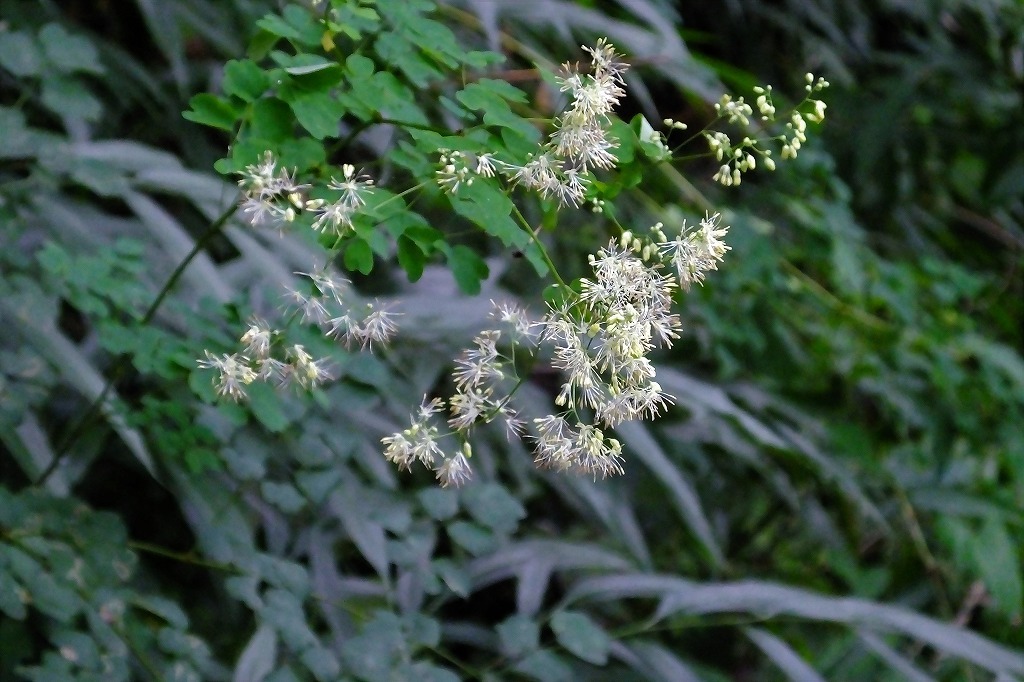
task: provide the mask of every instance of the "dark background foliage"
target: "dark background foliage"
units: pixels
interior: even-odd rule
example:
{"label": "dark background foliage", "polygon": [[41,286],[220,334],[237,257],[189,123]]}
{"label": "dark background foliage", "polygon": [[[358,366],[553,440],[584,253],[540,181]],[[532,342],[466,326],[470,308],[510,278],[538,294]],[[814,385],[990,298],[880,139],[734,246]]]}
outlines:
{"label": "dark background foliage", "polygon": [[[341,379],[312,399],[256,392],[246,406],[216,406],[195,361],[204,347],[230,347],[234,330],[252,309],[272,307],[278,282],[307,264],[312,245],[230,224],[221,232],[208,229],[236,200],[233,183],[212,171],[231,137],[181,117],[196,92],[222,92],[225,65],[268,37],[255,23],[279,3],[202,0],[50,3],[7,0],[0,30],[0,623],[0,679],[665,679],[1013,679],[1024,676],[1020,534],[1024,499],[1024,138],[1024,11],[1017,2],[786,1],[458,2],[424,14],[421,26],[445,26],[466,49],[495,49],[509,60],[497,70],[542,102],[546,91],[531,67],[579,59],[578,45],[607,34],[635,63],[622,116],[673,117],[700,128],[721,92],[771,82],[779,98],[801,92],[807,69],[830,79],[827,123],[796,162],[727,190],[710,183],[714,165],[651,166],[638,190],[620,197],[620,219],[641,226],[722,209],[731,225],[729,258],[708,285],[682,300],[688,335],[660,360],[659,379],[678,404],[664,420],[620,429],[629,455],[624,478],[597,482],[534,470],[526,449],[485,431],[476,447],[477,482],[460,491],[438,490],[428,474],[398,475],[381,458],[379,438],[404,425],[410,399],[436,383],[486,315],[487,299],[509,289],[535,304],[540,286],[510,250],[487,246],[493,276],[478,297],[462,297],[442,267],[410,286],[394,262],[381,260],[360,287],[401,300],[409,322],[390,356],[338,356]],[[606,238],[597,220],[568,216],[547,238],[568,272]],[[391,157],[395,140],[356,136],[340,155],[363,163]],[[198,246],[199,253],[160,306],[151,305],[176,268]],[[552,404],[543,376],[526,388],[537,405]],[[440,203],[422,209],[443,224]]]}

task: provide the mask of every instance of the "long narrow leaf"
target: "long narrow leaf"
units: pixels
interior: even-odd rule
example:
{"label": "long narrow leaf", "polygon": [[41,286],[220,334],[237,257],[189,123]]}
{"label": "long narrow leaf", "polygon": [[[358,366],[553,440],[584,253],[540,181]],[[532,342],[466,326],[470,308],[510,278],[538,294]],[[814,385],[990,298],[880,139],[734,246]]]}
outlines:
{"label": "long narrow leaf", "polygon": [[882,638],[872,632],[861,630],[857,634],[865,645],[903,678],[909,682],[935,682],[934,678],[923,672],[882,640]]}
{"label": "long narrow leaf", "polygon": [[824,678],[820,675],[789,646],[786,642],[765,630],[757,628],[744,628],[744,633],[792,682],[824,682]]}
{"label": "long narrow leaf", "polygon": [[724,558],[715,538],[696,492],[677,467],[671,462],[657,442],[643,426],[634,422],[628,422],[617,427],[617,432],[629,449],[630,456],[638,459],[643,462],[666,488],[682,520],[688,527],[710,557],[715,565],[721,564]]}
{"label": "long narrow leaf", "polygon": [[[106,380],[91,364],[78,347],[51,324],[36,320],[31,310],[16,307],[7,301],[0,301],[0,310],[8,321],[16,325],[19,332],[34,345],[35,349],[56,368],[67,383],[81,393],[87,401],[97,401],[106,386]],[[139,462],[154,478],[158,477],[153,459],[140,433],[128,425],[123,415],[123,411],[118,405],[121,399],[111,389],[99,407],[100,412]]]}
{"label": "long narrow leaf", "polygon": [[816,621],[858,626],[879,632],[894,632],[921,641],[949,654],[957,656],[994,673],[1024,673],[1024,653],[1006,648],[972,632],[940,622],[905,609],[854,598],[829,597],[796,588],[758,581],[701,584],[674,577],[638,574],[587,579],[576,583],[564,598],[567,603],[578,601],[605,601],[630,597],[659,599],[660,603],[654,616],[655,621],[677,614],[695,615],[729,613],[746,613],[765,619],[785,615]]}

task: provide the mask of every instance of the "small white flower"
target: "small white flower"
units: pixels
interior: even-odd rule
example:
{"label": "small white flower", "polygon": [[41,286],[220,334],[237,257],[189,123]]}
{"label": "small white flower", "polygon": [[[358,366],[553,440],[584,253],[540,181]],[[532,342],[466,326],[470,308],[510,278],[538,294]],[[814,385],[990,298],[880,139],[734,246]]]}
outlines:
{"label": "small white flower", "polygon": [[510,328],[514,340],[532,340],[535,335],[534,325],[527,316],[525,310],[516,304],[505,302],[496,304],[492,299],[491,303],[493,307],[489,315]]}
{"label": "small white flower", "polygon": [[456,194],[463,184],[468,185],[472,183],[473,175],[467,163],[466,156],[458,151],[441,150],[440,162],[441,166],[435,173],[437,184],[448,194]]}
{"label": "small white flower", "polygon": [[534,419],[533,423],[537,432],[536,440],[535,461],[538,465],[561,471],[569,469],[573,466],[577,458],[575,439],[575,433],[566,420],[560,415],[549,415],[544,417]]}
{"label": "small white flower", "polygon": [[340,199],[339,201],[321,206],[312,210],[318,216],[311,226],[313,230],[320,232],[330,231],[337,236],[342,236],[353,228],[353,218],[355,211],[353,207]]}
{"label": "small white flower", "polygon": [[343,164],[344,179],[340,181],[332,178],[328,185],[328,188],[341,192],[340,202],[354,211],[366,204],[362,195],[372,191],[374,182],[368,175],[356,173],[354,166],[350,164]]}
{"label": "small white flower", "polygon": [[605,439],[603,432],[595,426],[587,424],[577,424],[578,430],[576,444],[577,456],[576,469],[586,473],[593,473],[595,480],[599,474],[603,478],[611,475],[620,475],[624,472],[621,463],[621,446],[616,439]]}
{"label": "small white flower", "polygon": [[464,431],[468,429],[481,419],[489,421],[492,416],[496,406],[490,399],[490,390],[483,391],[472,388],[466,391],[457,393],[449,399],[449,408],[452,415],[447,422],[452,429],[459,431]]}
{"label": "small white flower", "polygon": [[[436,468],[436,478],[443,487],[460,486],[464,483],[472,478],[472,470],[465,454],[461,452],[453,456],[445,458],[443,462]],[[468,450],[469,444],[465,443],[464,450]]]}
{"label": "small white flower", "polygon": [[475,170],[476,174],[485,177],[494,177],[496,170],[493,157],[491,154],[486,153],[478,156]]}
{"label": "small white flower", "polygon": [[325,269],[321,268],[308,272],[296,272],[295,274],[301,275],[307,277],[312,280],[317,289],[322,295],[332,297],[337,304],[342,304],[343,300],[343,295],[350,282],[346,279],[330,273]]}
{"label": "small white flower", "polygon": [[258,318],[252,318],[249,323],[248,329],[242,336],[240,340],[245,346],[243,353],[247,354],[257,360],[262,361],[266,359],[269,355],[271,344],[271,338],[274,331],[270,329],[266,322]]}
{"label": "small white flower", "polygon": [[257,378],[256,372],[251,368],[249,358],[236,354],[225,354],[219,357],[212,354],[208,351],[203,351],[207,359],[196,361],[200,368],[217,370],[219,374],[214,381],[218,394],[236,400],[243,399],[246,395],[245,388]]}
{"label": "small white flower", "polygon": [[397,330],[397,325],[394,319],[397,314],[382,308],[376,310],[372,304],[366,304],[370,311],[361,321],[355,322],[347,315],[331,320],[331,328],[327,336],[336,335],[344,327],[344,338],[347,346],[358,345],[361,350],[368,350],[372,352],[375,345],[386,345]]}
{"label": "small white flower", "polygon": [[474,339],[475,348],[464,350],[456,361],[457,369],[452,373],[459,391],[463,391],[478,387],[488,380],[499,380],[504,377],[500,363],[496,361],[499,356],[496,345],[501,333],[496,330],[485,330]]}
{"label": "small white flower", "polygon": [[678,235],[673,240],[659,243],[659,249],[670,257],[684,288],[688,290],[692,283],[702,284],[706,271],[717,270],[717,262],[721,261],[724,255],[730,248],[722,239],[727,233],[730,227],[720,225],[720,214],[706,215],[697,230],[687,232],[685,221]]}
{"label": "small white flower", "polygon": [[383,438],[381,442],[386,446],[384,454],[386,458],[401,468],[410,469],[413,462],[418,461],[428,468],[433,468],[436,459],[446,457],[437,443],[438,429],[432,424],[432,420],[443,408],[443,402],[437,398],[427,401],[425,396],[416,414],[411,419],[411,426],[402,432]]}
{"label": "small white flower", "polygon": [[297,309],[301,314],[301,318],[303,322],[311,322],[319,326],[325,323],[328,319],[330,315],[319,296],[308,296],[296,290],[288,289],[285,297],[294,303]]}
{"label": "small white flower", "polygon": [[282,384],[293,384],[304,389],[313,388],[331,378],[331,374],[327,366],[328,359],[314,360],[310,354],[306,352],[303,346],[297,344],[288,349],[287,356],[290,362],[284,369]]}

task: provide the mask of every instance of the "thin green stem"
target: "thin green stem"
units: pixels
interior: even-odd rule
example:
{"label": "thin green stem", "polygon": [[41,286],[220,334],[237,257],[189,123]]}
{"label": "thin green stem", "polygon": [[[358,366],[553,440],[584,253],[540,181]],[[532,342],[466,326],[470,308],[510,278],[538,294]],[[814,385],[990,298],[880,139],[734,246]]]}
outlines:
{"label": "thin green stem", "polygon": [[237,567],[232,565],[203,559],[190,552],[178,552],[150,543],[138,541],[130,541],[126,544],[131,549],[171,559],[183,563],[215,570],[234,575],[241,575],[245,574]]}
{"label": "thin green stem", "polygon": [[889,331],[891,327],[890,323],[861,309],[850,305],[840,299],[827,289],[788,260],[782,259],[781,263],[786,270],[809,288],[819,299],[865,326],[880,331]]}
{"label": "thin green stem", "polygon": [[543,260],[548,267],[558,284],[562,286],[568,286],[559,274],[546,249],[539,239],[536,233],[531,227],[516,205],[513,202],[513,213],[523,229],[529,235],[531,240],[537,247]]}
{"label": "thin green stem", "polygon": [[[390,197],[374,207],[375,211],[387,205],[400,199],[409,194],[419,190],[428,185],[427,181],[424,181]],[[344,235],[339,235],[337,240],[331,246],[328,250],[328,261],[339,255],[343,240]]]}
{"label": "thin green stem", "polygon": [[[123,353],[117,360],[103,388],[82,415],[66,433],[55,449],[55,454],[53,459],[37,480],[37,484],[42,485],[46,482],[72,447],[100,412],[109,395],[126,371],[131,356]],[[139,326],[144,326],[151,322],[157,311],[189,265],[236,212],[238,206],[233,202],[206,230],[196,241],[192,249],[177,266],[139,321]]]}

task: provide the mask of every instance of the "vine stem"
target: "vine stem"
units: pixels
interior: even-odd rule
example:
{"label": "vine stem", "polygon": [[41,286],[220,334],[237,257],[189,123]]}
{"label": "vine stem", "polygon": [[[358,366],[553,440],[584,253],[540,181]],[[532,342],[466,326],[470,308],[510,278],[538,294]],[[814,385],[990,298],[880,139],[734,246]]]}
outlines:
{"label": "vine stem", "polygon": [[[125,373],[130,358],[129,354],[121,354],[117,360],[103,388],[85,411],[67,432],[55,449],[54,458],[37,479],[36,485],[44,485],[66,455],[81,436],[87,426],[93,422],[116,384]],[[235,213],[237,209],[237,202],[232,202],[228,208],[214,221],[196,241],[192,249],[179,263],[139,321],[140,326],[144,326],[151,322],[157,311],[189,265]]]}
{"label": "vine stem", "polygon": [[137,541],[128,541],[127,547],[134,550],[163,557],[187,564],[216,570],[234,575],[245,575],[244,571],[230,564],[210,561],[199,558],[190,552],[177,552],[152,543]]}
{"label": "vine stem", "polygon": [[522,214],[517,206],[513,202],[512,206],[513,212],[523,229],[529,236],[531,240],[538,248],[541,254],[542,259],[548,267],[558,284],[562,286],[568,286],[559,274],[547,251],[532,228],[530,227],[529,223]]}

